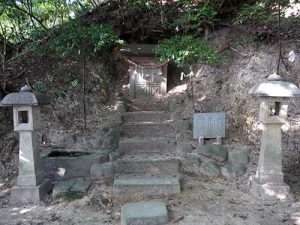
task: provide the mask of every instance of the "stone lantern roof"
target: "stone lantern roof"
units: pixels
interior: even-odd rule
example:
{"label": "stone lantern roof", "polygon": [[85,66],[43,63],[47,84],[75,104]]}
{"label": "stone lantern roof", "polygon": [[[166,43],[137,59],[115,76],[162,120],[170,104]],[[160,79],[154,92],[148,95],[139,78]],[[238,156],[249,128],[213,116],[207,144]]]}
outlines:
{"label": "stone lantern roof", "polygon": [[276,74],[272,74],[268,76],[267,81],[264,82],[256,85],[252,88],[249,92],[250,95],[256,97],[281,97],[286,98],[299,97],[300,95],[300,90],[295,84],[285,81],[282,80],[281,76],[280,76]]}
{"label": "stone lantern roof", "polygon": [[21,88],[20,92],[16,93],[12,93],[5,96],[3,100],[0,102],[0,106],[7,106],[26,105],[35,106],[42,105],[46,105],[50,104],[50,102],[48,98],[43,94],[35,92],[30,86],[26,85]]}

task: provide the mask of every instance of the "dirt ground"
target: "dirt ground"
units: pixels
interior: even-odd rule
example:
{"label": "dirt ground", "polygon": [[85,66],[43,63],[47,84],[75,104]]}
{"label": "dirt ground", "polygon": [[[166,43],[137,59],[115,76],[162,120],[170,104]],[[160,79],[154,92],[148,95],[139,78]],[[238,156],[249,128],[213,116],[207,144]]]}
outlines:
{"label": "dirt ground", "polygon": [[[263,202],[250,195],[249,190],[249,178],[251,174],[255,173],[258,155],[254,149],[251,149],[250,160],[246,173],[241,177],[228,180],[223,178],[191,177],[183,177],[182,182],[182,191],[179,195],[158,199],[166,203],[170,218],[169,224],[202,225],[210,224],[217,225],[245,225],[285,225],[300,224],[300,201],[299,196],[300,191],[297,172],[300,167],[298,163],[292,158],[285,157],[284,166],[286,181],[291,187],[294,197],[293,201],[286,201]],[[0,202],[1,206],[0,215],[0,225],[89,225],[110,224],[115,225],[120,224],[121,210],[121,204],[112,199],[112,186],[106,184],[94,183],[87,194],[82,197],[77,199],[70,198],[61,198],[53,199],[50,197],[43,203],[38,206],[14,206],[9,203],[10,189],[2,189],[0,192]],[[4,184],[2,179],[0,186]],[[233,148],[239,146],[230,146]]]}

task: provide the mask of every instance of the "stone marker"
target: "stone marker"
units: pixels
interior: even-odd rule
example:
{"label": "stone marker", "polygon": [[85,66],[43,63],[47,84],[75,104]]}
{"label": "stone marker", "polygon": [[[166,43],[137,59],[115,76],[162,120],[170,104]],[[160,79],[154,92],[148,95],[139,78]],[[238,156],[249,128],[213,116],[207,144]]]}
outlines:
{"label": "stone marker", "polygon": [[165,204],[161,202],[140,202],[136,203],[128,203],[123,205],[121,212],[121,225],[157,225],[164,224],[168,222],[168,214],[167,209]]}
{"label": "stone marker", "polygon": [[215,138],[219,137],[219,140],[222,136],[224,139],[225,135],[225,113],[223,112],[220,112],[216,113],[195,113],[193,119],[193,138],[198,140],[200,138],[198,137],[211,138]]}
{"label": "stone marker", "polygon": [[250,94],[255,97],[258,97],[259,101],[259,120],[263,125],[263,130],[258,167],[255,175],[250,177],[251,183],[251,193],[260,199],[266,200],[277,199],[285,200],[292,196],[290,194],[290,189],[288,185],[284,183],[283,177],[282,166],[281,132],[281,126],[286,123],[289,99],[295,97],[300,96],[300,89],[295,85],[291,83],[283,81],[279,75],[273,74],[268,77],[266,82],[256,85],[250,90]]}
{"label": "stone marker", "polygon": [[11,201],[14,203],[37,203],[45,197],[46,193],[51,190],[52,186],[48,181],[44,180],[44,176],[39,153],[39,140],[37,131],[40,127],[40,105],[45,105],[49,104],[49,100],[44,95],[34,92],[30,86],[24,85],[19,93],[12,93],[8,95],[1,101],[0,106],[13,106],[13,110],[14,130],[19,132],[20,141],[19,146],[19,172],[16,185],[11,190]]}

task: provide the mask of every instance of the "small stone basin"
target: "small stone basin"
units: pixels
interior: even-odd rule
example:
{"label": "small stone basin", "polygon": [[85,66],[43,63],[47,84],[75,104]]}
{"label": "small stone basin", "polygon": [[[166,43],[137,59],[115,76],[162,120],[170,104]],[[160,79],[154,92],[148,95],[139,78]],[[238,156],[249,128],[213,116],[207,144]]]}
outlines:
{"label": "small stone basin", "polygon": [[43,153],[42,161],[44,172],[45,178],[54,181],[61,180],[65,180],[69,179],[86,177],[90,176],[90,167],[95,163],[103,163],[109,161],[108,152],[91,152],[81,151],[69,149],[49,149]]}

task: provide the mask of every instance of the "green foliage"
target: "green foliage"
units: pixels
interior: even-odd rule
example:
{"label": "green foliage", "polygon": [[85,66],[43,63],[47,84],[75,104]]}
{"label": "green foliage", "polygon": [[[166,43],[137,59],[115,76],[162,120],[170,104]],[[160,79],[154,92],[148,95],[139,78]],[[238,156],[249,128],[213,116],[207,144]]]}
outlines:
{"label": "green foliage", "polygon": [[[173,29],[180,30],[184,32],[186,31],[191,32],[197,33],[201,32],[205,28],[213,26],[217,20],[217,13],[213,7],[209,4],[197,3],[199,4],[193,4],[193,2],[189,0],[180,0],[177,5],[178,9],[181,9],[179,13],[177,13],[177,17],[174,21],[174,15],[169,17],[171,18],[165,21],[163,25],[166,29]],[[172,14],[174,9],[169,9],[165,13],[168,18],[168,14]]]}
{"label": "green foliage", "polygon": [[36,80],[33,85],[33,87],[37,92],[44,93],[48,91],[48,90],[52,90],[53,88],[53,76],[52,76],[48,74],[47,75],[39,80]]}
{"label": "green foliage", "polygon": [[190,36],[192,35],[185,35],[181,36],[175,36],[169,39],[163,41],[159,43],[155,50],[156,54],[160,56],[161,61],[166,61],[173,60],[178,67],[184,67],[189,65],[195,62],[200,59],[206,64],[212,65],[219,66],[224,64],[224,59],[220,56],[215,48],[209,47],[207,41],[201,38]]}
{"label": "green foliage", "polygon": [[68,86],[73,90],[78,90],[80,89],[80,85],[79,76],[80,75],[79,71],[73,71],[69,73],[68,77],[68,81],[69,85]]}
{"label": "green foliage", "polygon": [[126,5],[131,6],[136,6],[145,8],[149,10],[154,8],[155,6],[155,1],[145,0],[126,0],[124,1]]}
{"label": "green foliage", "polygon": [[265,1],[260,1],[256,3],[251,5],[249,4],[245,4],[239,11],[237,15],[234,20],[234,23],[237,24],[243,24],[250,23],[254,24],[260,22],[266,22],[270,20],[272,15],[272,12],[268,10],[267,9],[265,6]]}
{"label": "green foliage", "polygon": [[257,43],[258,39],[259,38],[255,35],[253,35],[249,36],[250,37],[244,39],[240,39],[236,40],[234,45],[237,47],[243,47],[248,44],[251,43]]}
{"label": "green foliage", "polygon": [[190,22],[205,23],[212,24],[217,21],[216,16],[217,16],[217,12],[213,9],[213,7],[208,4],[206,4],[198,6],[195,12],[190,12],[188,15],[188,19]]}
{"label": "green foliage", "polygon": [[114,44],[122,42],[110,26],[102,25],[87,25],[83,24],[80,20],[76,19],[68,22],[54,29],[53,30],[50,37],[45,44],[38,41],[40,37],[36,37],[37,41],[33,42],[30,46],[31,49],[42,54],[47,54],[50,52],[58,53],[60,57],[69,57],[77,59],[91,55],[95,54],[101,50],[108,48]]}
{"label": "green foliage", "polygon": [[76,0],[72,1],[66,0],[21,0],[23,1],[15,0],[2,0],[0,3],[0,20],[1,24],[0,35],[6,37],[10,42],[15,43],[26,40],[31,38],[33,34],[40,32],[64,23],[75,17],[85,11],[89,9],[89,5],[87,0]]}

